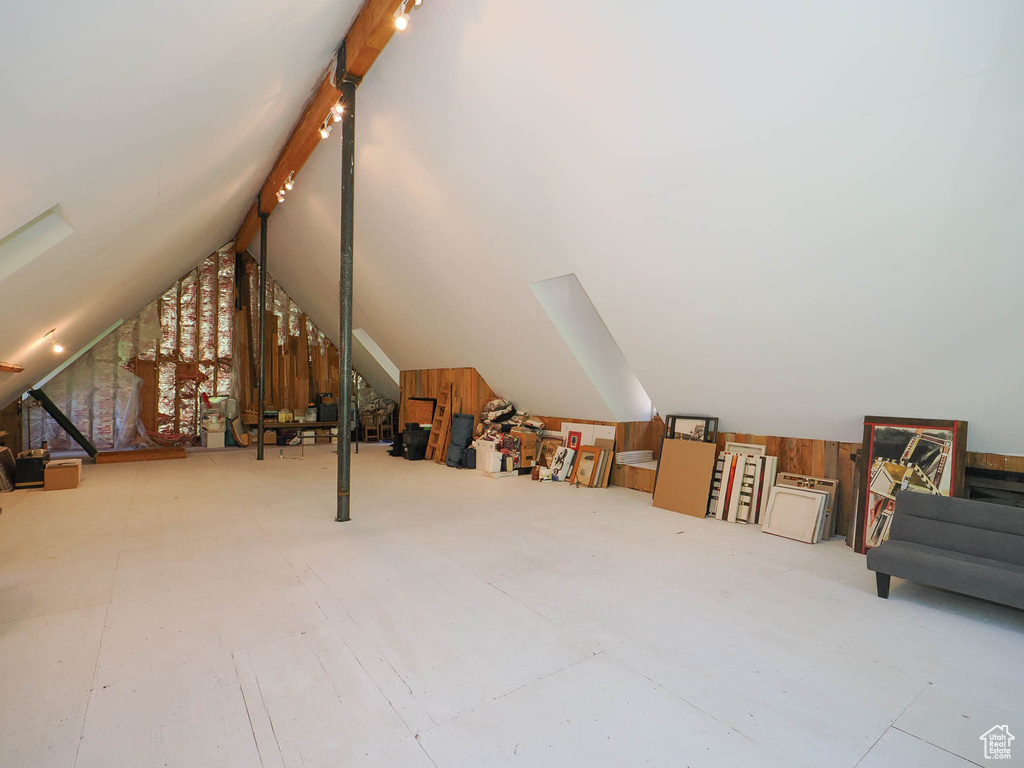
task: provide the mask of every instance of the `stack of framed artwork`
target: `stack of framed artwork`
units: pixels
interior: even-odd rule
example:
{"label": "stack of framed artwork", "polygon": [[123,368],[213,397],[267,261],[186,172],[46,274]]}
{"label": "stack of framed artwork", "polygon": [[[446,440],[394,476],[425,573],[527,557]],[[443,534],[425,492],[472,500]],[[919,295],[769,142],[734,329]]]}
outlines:
{"label": "stack of framed artwork", "polygon": [[767,508],[770,492],[775,483],[778,464],[778,457],[766,456],[764,446],[727,442],[724,450],[718,457],[712,482],[712,488],[708,505],[708,515],[725,521],[755,524],[760,524]]}
{"label": "stack of framed artwork", "polygon": [[899,418],[867,416],[864,422],[863,447],[861,451],[860,485],[854,548],[862,554],[888,539],[898,493],[911,492],[948,496],[963,496],[968,425],[966,421]]}

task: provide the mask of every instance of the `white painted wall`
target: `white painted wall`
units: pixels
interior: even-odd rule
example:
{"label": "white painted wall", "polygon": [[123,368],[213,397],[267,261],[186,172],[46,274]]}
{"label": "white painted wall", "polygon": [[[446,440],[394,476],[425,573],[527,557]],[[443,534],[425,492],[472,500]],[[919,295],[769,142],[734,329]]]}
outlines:
{"label": "white painted wall", "polygon": [[[654,3],[638,14],[632,4],[607,0],[429,1],[414,15],[411,31],[392,42],[359,90],[356,250],[360,320],[401,368],[473,365],[503,394],[534,411],[602,419],[607,412],[528,291],[530,281],[576,272],[658,410],[720,415],[722,430],[858,440],[864,414],[968,419],[971,449],[1024,453],[1024,355],[1021,351],[1024,220],[1024,4],[978,0]],[[336,260],[336,204],[326,205],[324,237],[298,197],[284,215],[302,222],[294,253],[320,248]],[[307,188],[337,176],[336,148],[320,149],[299,181]]]}
{"label": "white painted wall", "polygon": [[0,281],[0,359],[25,364],[25,374],[0,374],[0,406],[9,402],[60,363],[42,337],[54,326],[68,357],[119,318],[132,316],[151,298],[232,237],[362,0],[305,0],[296,4],[273,0],[185,0],[169,3],[105,0],[97,2],[51,2],[3,2],[0,11],[0,240],[57,203],[74,233]]}

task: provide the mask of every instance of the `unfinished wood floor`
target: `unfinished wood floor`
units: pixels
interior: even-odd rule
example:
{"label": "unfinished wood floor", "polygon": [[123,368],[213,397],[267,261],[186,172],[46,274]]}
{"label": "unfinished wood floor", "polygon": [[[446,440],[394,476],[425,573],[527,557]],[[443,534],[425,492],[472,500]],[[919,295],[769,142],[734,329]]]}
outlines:
{"label": "unfinished wood floor", "polygon": [[197,454],[184,461],[86,467],[80,489],[60,492],[23,491],[0,498],[0,766],[330,766],[475,768],[494,765],[564,766],[964,766],[983,763],[981,733],[1005,723],[1024,742],[1024,612],[896,581],[889,601],[878,600],[862,558],[837,541],[811,547],[719,521],[694,519],[651,508],[649,496],[625,489],[591,490],[478,475],[389,457],[377,446],[354,456],[354,521],[334,523],[334,456],[323,446],[307,449],[303,462],[271,456],[260,466],[249,451]]}

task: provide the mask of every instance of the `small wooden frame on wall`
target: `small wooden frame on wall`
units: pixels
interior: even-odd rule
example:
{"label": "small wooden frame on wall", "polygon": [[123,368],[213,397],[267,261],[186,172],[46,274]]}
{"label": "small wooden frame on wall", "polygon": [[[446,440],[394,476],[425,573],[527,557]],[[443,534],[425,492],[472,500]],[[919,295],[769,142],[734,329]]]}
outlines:
{"label": "small wooden frame on wall", "polygon": [[887,540],[895,508],[895,500],[898,492],[915,492],[946,496],[962,496],[964,492],[968,425],[966,421],[879,417],[867,416],[864,421],[863,447],[859,457],[859,493],[854,548],[863,553]]}
{"label": "small wooden frame on wall", "polygon": [[719,419],[715,417],[683,415],[667,415],[665,419],[665,430],[664,439],[680,439],[713,443],[717,442],[718,427]]}

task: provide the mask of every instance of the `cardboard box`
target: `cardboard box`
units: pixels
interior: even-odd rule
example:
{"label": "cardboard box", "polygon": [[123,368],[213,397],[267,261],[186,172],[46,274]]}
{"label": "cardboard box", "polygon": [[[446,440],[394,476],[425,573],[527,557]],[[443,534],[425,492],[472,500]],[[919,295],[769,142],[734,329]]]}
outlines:
{"label": "cardboard box", "polygon": [[331,433],[329,429],[317,429],[315,432],[315,444],[330,444]]}
{"label": "cardboard box", "polygon": [[221,431],[205,431],[205,444],[207,448],[225,448],[225,432]]}
{"label": "cardboard box", "polygon": [[476,469],[485,474],[500,473],[502,469],[502,455],[500,451],[496,449],[497,445],[496,443],[485,441],[474,441],[473,444],[477,451],[477,460]]}
{"label": "cardboard box", "polygon": [[277,441],[277,430],[265,430],[263,440],[265,446],[270,445],[276,445]]}
{"label": "cardboard box", "polygon": [[43,487],[45,467],[50,462],[50,454],[48,450],[40,449],[35,449],[27,451],[22,451],[16,459],[15,474],[15,488]]}
{"label": "cardboard box", "polygon": [[48,462],[44,471],[44,490],[62,490],[78,488],[80,480],[82,463],[80,459],[65,459]]}
{"label": "cardboard box", "polygon": [[529,468],[538,462],[540,438],[538,433],[528,430],[524,430],[517,428],[513,428],[509,434],[519,440],[520,446],[520,468]]}

